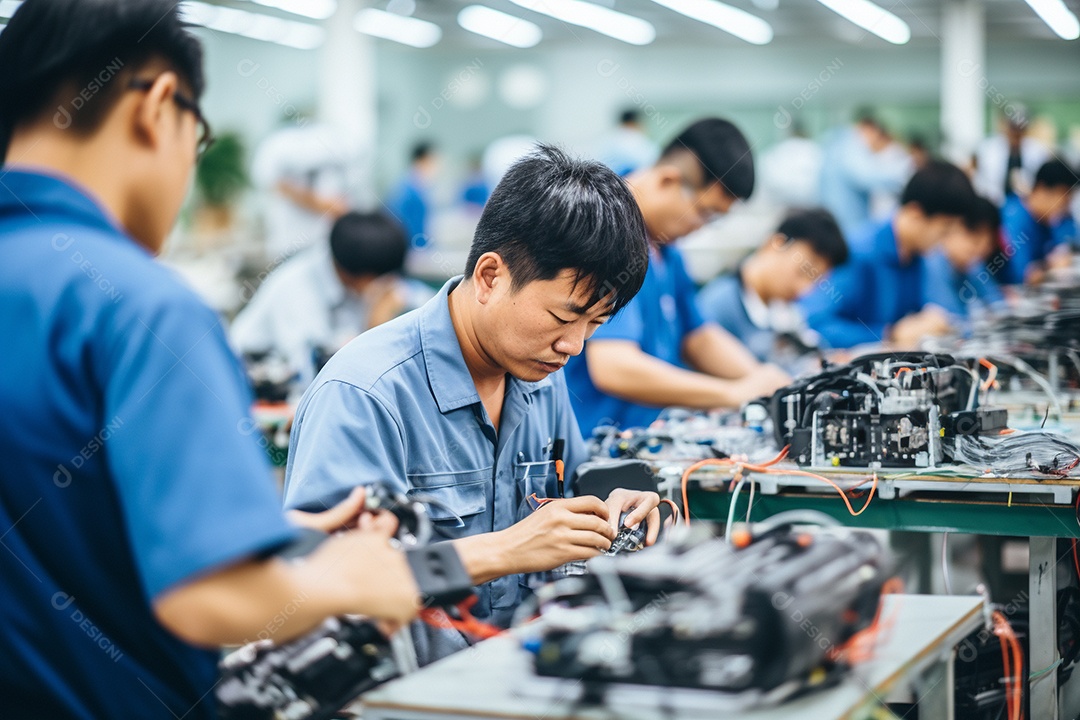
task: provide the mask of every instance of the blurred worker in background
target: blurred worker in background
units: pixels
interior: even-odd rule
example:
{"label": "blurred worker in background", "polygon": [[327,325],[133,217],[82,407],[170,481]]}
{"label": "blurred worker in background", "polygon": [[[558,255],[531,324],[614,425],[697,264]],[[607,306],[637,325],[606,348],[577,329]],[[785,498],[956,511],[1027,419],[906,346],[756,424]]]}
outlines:
{"label": "blurred worker in background", "polygon": [[1004,265],[990,263],[1002,251],[1001,230],[1001,212],[989,199],[979,196],[974,202],[971,211],[962,224],[956,226],[944,238],[940,246],[929,253],[924,260],[925,277],[923,286],[926,302],[938,306],[957,318],[967,318],[975,307],[991,305],[1004,299],[996,278]]}
{"label": "blurred worker in background", "polygon": [[1024,196],[1014,195],[1009,197],[1002,210],[1006,262],[1002,283],[1013,285],[1040,281],[1047,268],[1068,263],[1072,248],[1077,239],[1077,225],[1070,212],[1070,205],[1079,181],[1076,171],[1063,161],[1055,159],[1046,162],[1037,171],[1031,191]]}
{"label": "blurred worker in background", "polygon": [[714,279],[699,292],[698,301],[704,317],[716,323],[737,338],[762,362],[775,361],[781,354],[780,342],[782,335],[803,338],[806,345],[812,341],[805,335],[808,328],[795,301],[824,279],[832,270],[847,261],[848,248],[836,222],[826,209],[809,209],[789,213],[772,236],[732,273]]}
{"label": "blurred worker in background", "polygon": [[1028,132],[1031,124],[1028,110],[1021,105],[1009,104],[1007,113],[1003,113],[998,123],[999,131],[981,142],[976,150],[974,183],[978,192],[1002,207],[1009,199],[1018,195],[1027,195],[1033,188],[1036,173],[1051,156],[1050,148]]}
{"label": "blurred worker in background", "polygon": [[913,171],[910,156],[897,146],[882,123],[870,113],[862,113],[853,127],[833,131],[825,143],[825,157],[822,168],[820,194],[821,204],[834,214],[846,238],[862,231],[873,220],[872,207],[876,198],[898,195]]}
{"label": "blurred worker in background", "polygon": [[762,364],[731,334],[703,318],[697,303],[695,286],[687,273],[682,255],[672,243],[730,209],[737,199],[749,198],[754,186],[754,166],[750,148],[743,134],[729,121],[709,117],[691,124],[668,145],[655,165],[635,172],[627,179],[645,221],[649,239],[649,265],[642,289],[623,311],[599,328],[580,356],[571,359],[567,367],[567,381],[583,433],[589,434],[599,424],[633,427],[648,426],[665,406],[679,406],[704,409],[738,407],[743,402],[770,393],[790,381],[787,375],[775,366]]}
{"label": "blurred worker in background", "polygon": [[429,244],[429,218],[433,185],[440,168],[440,159],[433,144],[425,141],[415,145],[410,154],[410,164],[406,175],[394,189],[387,204],[390,211],[399,223],[404,227],[410,247],[423,247]]}
{"label": "blurred worker in background", "polygon": [[268,276],[247,306],[238,314],[231,327],[231,340],[238,351],[246,355],[276,354],[299,373],[298,384],[306,388],[321,367],[320,358],[327,358],[362,332],[420,306],[435,294],[419,282],[405,280],[401,275],[407,250],[407,242],[401,226],[385,214],[350,212],[338,219],[331,230],[328,247],[312,247],[288,260]]}
{"label": "blurred worker in background", "polygon": [[950,327],[947,314],[937,306],[924,307],[924,280],[923,257],[934,249],[970,215],[975,198],[970,181],[959,168],[941,161],[933,161],[912,177],[903,190],[899,208],[890,219],[848,239],[851,255],[849,262],[834,272],[829,285],[817,287],[800,302],[810,325],[834,348],[846,348],[869,343],[886,343],[901,349],[914,348],[924,336],[944,334]]}
{"label": "blurred worker in background", "polygon": [[334,221],[349,210],[350,187],[353,183],[352,150],[345,136],[326,125],[298,117],[266,138],[257,148],[252,164],[252,182],[263,194],[264,225],[266,234],[266,258],[274,264],[308,247],[322,242]]}
{"label": "blurred worker in background", "polygon": [[636,170],[653,165],[659,154],[659,147],[645,134],[639,110],[630,109],[623,111],[620,115],[617,128],[604,140],[599,149],[598,159],[621,176],[626,176]]}

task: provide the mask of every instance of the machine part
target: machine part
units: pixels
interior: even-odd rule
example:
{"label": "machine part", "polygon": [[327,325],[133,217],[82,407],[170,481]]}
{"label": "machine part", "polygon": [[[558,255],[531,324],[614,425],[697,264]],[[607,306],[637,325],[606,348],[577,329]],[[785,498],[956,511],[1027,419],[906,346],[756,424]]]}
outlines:
{"label": "machine part", "polygon": [[[277,646],[269,638],[245,645],[226,656],[220,663],[221,679],[215,690],[220,717],[226,720],[327,720],[358,695],[403,673],[416,669],[416,655],[411,643],[398,636],[390,642],[370,619],[352,616],[327,619],[316,629],[299,638]],[[391,512],[400,520],[396,541],[406,549],[406,556],[423,599],[431,606],[453,605],[472,595],[472,583],[451,543],[426,544],[431,537],[431,520],[423,504],[378,483],[367,487],[366,508],[374,512]],[[303,556],[313,551],[326,536],[312,531],[281,552],[282,557],[293,562],[303,562]]]}
{"label": "machine part", "polygon": [[562,579],[537,591],[540,617],[525,645],[535,651],[535,668],[539,675],[580,679],[590,686],[605,687],[615,683],[704,689],[736,694],[768,695],[773,701],[839,676],[846,670],[840,650],[855,633],[870,626],[891,567],[888,552],[872,534],[837,527],[807,528],[801,519],[748,533],[735,551],[703,524],[696,524],[685,536],[639,553],[590,559],[590,575]]}

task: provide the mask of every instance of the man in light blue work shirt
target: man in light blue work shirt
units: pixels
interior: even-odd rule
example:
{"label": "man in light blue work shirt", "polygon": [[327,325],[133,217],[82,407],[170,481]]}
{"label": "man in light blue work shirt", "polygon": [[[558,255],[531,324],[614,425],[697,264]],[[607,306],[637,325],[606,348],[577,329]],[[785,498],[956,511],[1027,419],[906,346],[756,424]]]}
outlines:
{"label": "man in light blue work shirt", "polygon": [[932,250],[967,217],[975,200],[970,181],[962,171],[947,163],[935,161],[915,174],[903,190],[900,207],[890,220],[878,226],[871,226],[849,240],[851,255],[848,263],[834,272],[829,283],[820,285],[800,302],[810,325],[834,348],[848,348],[862,344],[888,342],[898,348],[914,348],[924,336],[946,333],[950,327],[947,314],[935,306],[925,307],[923,256]]}
{"label": "man in light blue work shirt", "polygon": [[[560,368],[581,349],[586,337],[630,300],[640,287],[645,270],[645,234],[641,216],[625,183],[602,164],[575,161],[552,147],[544,147],[513,166],[492,193],[478,225],[463,277],[451,279],[434,299],[420,309],[362,334],[331,359],[299,404],[292,433],[285,489],[287,506],[315,510],[335,502],[359,484],[384,481],[418,499],[427,500],[439,535],[454,541],[466,567],[481,586],[475,616],[506,627],[527,593],[522,576],[593,556],[609,546],[622,512],[635,508],[624,523],[631,527],[649,516],[649,542],[658,532],[657,494],[616,490],[606,502],[588,496],[561,500],[560,465],[567,480],[586,456]],[[421,662],[434,660],[466,645],[459,633],[418,627],[415,637]]]}
{"label": "man in light blue work shirt", "polygon": [[719,118],[705,118],[689,125],[670,142],[655,165],[633,173],[627,178],[645,221],[649,239],[649,266],[641,292],[629,303],[625,311],[597,331],[580,357],[573,358],[567,368],[567,382],[582,431],[588,434],[598,425],[616,425],[623,428],[648,426],[666,406],[678,406],[705,409],[738,407],[742,402],[769,394],[790,381],[786,374],[774,366],[762,364],[733,335],[702,318],[696,299],[696,287],[686,271],[681,252],[672,243],[699,228],[714,216],[725,213],[739,199],[749,198],[754,186],[754,164],[747,138],[730,122]]}

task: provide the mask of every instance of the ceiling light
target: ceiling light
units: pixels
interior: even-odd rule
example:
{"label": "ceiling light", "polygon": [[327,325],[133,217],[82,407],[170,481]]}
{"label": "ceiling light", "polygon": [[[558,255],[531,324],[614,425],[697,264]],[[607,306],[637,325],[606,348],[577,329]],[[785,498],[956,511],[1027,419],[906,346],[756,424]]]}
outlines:
{"label": "ceiling light", "polygon": [[433,23],[372,8],[368,8],[358,11],[353,25],[359,32],[419,48],[431,47],[440,40],[442,32],[439,26]]}
{"label": "ceiling light", "polygon": [[1072,40],[1080,38],[1080,22],[1075,14],[1069,10],[1061,0],[1026,0],[1028,4],[1050,28],[1053,32],[1063,39]]}
{"label": "ceiling light", "polygon": [[256,3],[263,6],[270,7],[316,20],[321,20],[329,18],[337,11],[337,0],[251,0]]}
{"label": "ceiling light", "polygon": [[761,45],[769,43],[773,38],[773,30],[770,24],[761,18],[729,5],[715,0],[653,0],[654,2],[693,19],[713,26],[750,43]]}
{"label": "ceiling light", "polygon": [[321,45],[325,36],[325,30],[317,25],[289,20],[264,14],[188,0],[181,5],[183,19],[187,22],[216,31],[244,36],[249,38],[301,49],[314,49]]}
{"label": "ceiling light", "polygon": [[509,0],[517,5],[567,23],[587,28],[613,38],[635,45],[647,45],[655,39],[655,29],[652,24],[640,18],[613,10],[582,0]]}
{"label": "ceiling light", "polygon": [[893,44],[905,44],[910,40],[911,34],[908,24],[896,15],[867,0],[817,0],[823,5],[855,24]]}
{"label": "ceiling light", "polygon": [[0,0],[0,18],[11,18],[22,3],[22,0]]}
{"label": "ceiling light", "polygon": [[535,46],[542,38],[542,31],[537,25],[521,18],[480,5],[470,5],[460,11],[457,18],[459,25],[466,30],[518,48],[527,48]]}

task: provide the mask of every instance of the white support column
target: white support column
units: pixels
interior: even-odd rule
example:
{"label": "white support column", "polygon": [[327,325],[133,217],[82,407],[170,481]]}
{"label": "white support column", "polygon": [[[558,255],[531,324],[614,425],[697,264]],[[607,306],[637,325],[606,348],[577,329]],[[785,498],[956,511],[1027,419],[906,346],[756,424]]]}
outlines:
{"label": "white support column", "polygon": [[986,98],[984,90],[988,83],[986,72],[986,26],[983,0],[945,0],[942,7],[941,40],[941,128],[943,136],[943,154],[947,159],[962,165],[966,164],[979,141],[984,137],[986,130]]}
{"label": "white support column", "polygon": [[365,205],[373,195],[374,164],[377,132],[377,93],[373,39],[354,30],[353,23],[356,13],[368,3],[361,0],[339,0],[336,14],[326,21],[326,39],[320,51],[317,110],[317,119],[341,133],[354,149],[354,156],[358,159],[352,197]]}

